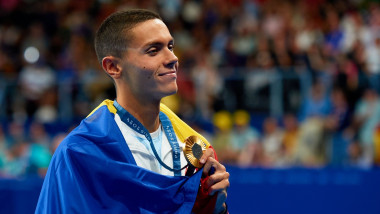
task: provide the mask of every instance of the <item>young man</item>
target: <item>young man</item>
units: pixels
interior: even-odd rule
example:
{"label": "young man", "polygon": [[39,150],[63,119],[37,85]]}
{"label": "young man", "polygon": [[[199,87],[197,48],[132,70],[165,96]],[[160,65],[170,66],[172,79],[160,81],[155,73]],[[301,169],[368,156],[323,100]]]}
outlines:
{"label": "young man", "polygon": [[199,160],[205,166],[194,174],[185,176],[187,169],[183,152],[184,140],[188,137],[194,135],[206,140],[188,126],[160,102],[163,97],[176,93],[177,89],[176,81],[178,65],[178,58],[173,54],[174,41],[167,27],[156,13],[144,10],[131,10],[113,14],[104,21],[96,34],[95,47],[99,61],[105,71],[112,79],[116,87],[117,97],[115,101],[106,100],[97,108],[61,143],[53,157],[41,191],[36,213],[203,213],[227,213],[226,202],[229,175],[224,166],[217,161],[213,149],[208,147]]}

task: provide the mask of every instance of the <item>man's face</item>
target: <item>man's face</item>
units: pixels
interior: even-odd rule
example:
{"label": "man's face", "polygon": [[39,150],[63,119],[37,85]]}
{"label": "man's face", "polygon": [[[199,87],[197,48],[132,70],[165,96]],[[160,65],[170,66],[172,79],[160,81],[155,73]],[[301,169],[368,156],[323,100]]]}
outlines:
{"label": "man's face", "polygon": [[166,25],[160,19],[154,19],[137,24],[131,31],[133,36],[128,46],[128,48],[123,58],[122,66],[123,68],[123,78],[126,82],[135,96],[142,96],[142,98],[159,100],[163,97],[176,93],[177,89],[176,79],[177,77],[178,59],[173,52],[174,41]]}

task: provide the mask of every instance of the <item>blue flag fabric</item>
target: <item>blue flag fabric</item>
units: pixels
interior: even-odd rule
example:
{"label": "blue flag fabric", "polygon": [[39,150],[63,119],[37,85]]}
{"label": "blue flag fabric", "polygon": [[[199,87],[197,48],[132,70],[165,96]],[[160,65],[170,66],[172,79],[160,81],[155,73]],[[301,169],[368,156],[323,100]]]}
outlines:
{"label": "blue flag fabric", "polygon": [[158,213],[191,213],[198,191],[202,170],[190,177],[178,176],[166,176],[138,167],[114,119],[114,114],[109,111],[106,106],[101,106],[66,137],[55,152],[49,167],[40,195],[35,213]]}

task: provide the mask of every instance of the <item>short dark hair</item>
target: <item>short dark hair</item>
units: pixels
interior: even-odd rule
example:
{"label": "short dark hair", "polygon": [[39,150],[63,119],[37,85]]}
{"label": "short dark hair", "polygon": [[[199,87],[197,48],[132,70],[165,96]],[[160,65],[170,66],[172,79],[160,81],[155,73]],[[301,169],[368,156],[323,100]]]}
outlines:
{"label": "short dark hair", "polygon": [[132,9],[125,11],[120,11],[112,14],[103,21],[96,33],[95,40],[95,49],[97,56],[98,60],[102,65],[102,59],[107,56],[111,56],[122,57],[123,52],[126,50],[128,43],[132,38],[133,35],[130,34],[130,30],[140,23],[153,19],[158,19],[162,20],[160,16],[156,13],[152,11],[141,9]]}

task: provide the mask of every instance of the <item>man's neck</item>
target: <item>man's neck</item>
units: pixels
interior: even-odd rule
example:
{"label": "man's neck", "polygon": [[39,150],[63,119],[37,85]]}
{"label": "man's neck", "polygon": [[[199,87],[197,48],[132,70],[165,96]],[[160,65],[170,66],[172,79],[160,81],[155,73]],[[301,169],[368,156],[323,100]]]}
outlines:
{"label": "man's neck", "polygon": [[137,119],[150,133],[155,131],[159,128],[159,123],[160,101],[150,102],[143,102],[140,100],[134,98],[126,97],[117,97],[117,102],[125,109]]}

